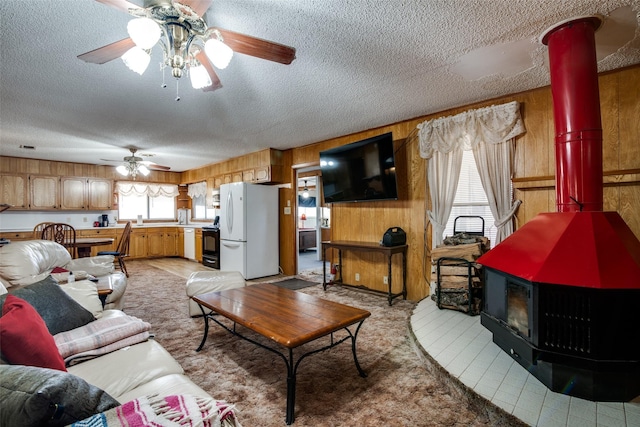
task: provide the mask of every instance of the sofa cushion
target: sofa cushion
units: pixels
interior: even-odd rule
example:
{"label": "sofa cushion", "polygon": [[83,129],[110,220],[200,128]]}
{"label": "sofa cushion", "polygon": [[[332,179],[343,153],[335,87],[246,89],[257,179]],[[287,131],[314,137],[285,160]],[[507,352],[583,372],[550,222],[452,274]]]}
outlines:
{"label": "sofa cushion", "polygon": [[124,348],[84,362],[68,367],[69,372],[82,378],[107,392],[116,399],[120,400],[120,396],[157,378],[173,374],[183,374],[184,370],[172,356],[159,344],[154,339],[150,340]]}
{"label": "sofa cushion", "polygon": [[7,295],[2,311],[2,317],[0,317],[0,337],[2,357],[12,364],[42,367],[66,371],[65,364],[59,352],[53,337],[49,332],[45,323],[35,309],[25,301],[13,295]]}
{"label": "sofa cushion", "polygon": [[102,390],[71,374],[56,370],[16,365],[0,365],[0,401],[2,401],[2,410],[0,410],[0,425],[7,426],[64,426],[118,406],[118,402]]}
{"label": "sofa cushion", "polygon": [[[52,335],[82,326],[94,320],[94,316],[64,292],[53,278],[49,276],[47,278],[39,282],[18,288],[12,287],[10,293],[28,302],[39,314],[43,319],[51,335]],[[0,297],[0,304],[3,304],[6,294]]]}
{"label": "sofa cushion", "polygon": [[103,276],[114,272],[114,257],[111,255],[102,255],[83,258],[77,258],[69,261],[68,263],[64,264],[64,268],[68,270],[74,271],[80,270],[97,277]]}
{"label": "sofa cushion", "polygon": [[77,280],[76,282],[60,284],[60,288],[75,301],[91,313],[97,319],[101,317],[103,313],[103,307],[98,294],[97,286],[92,282],[88,280]]}
{"label": "sofa cushion", "polygon": [[71,257],[68,251],[61,245],[55,242],[46,240],[31,240],[14,242],[0,247],[0,275],[13,285],[24,285],[36,282],[42,279],[48,275],[50,271],[56,267],[63,266],[71,261]]}

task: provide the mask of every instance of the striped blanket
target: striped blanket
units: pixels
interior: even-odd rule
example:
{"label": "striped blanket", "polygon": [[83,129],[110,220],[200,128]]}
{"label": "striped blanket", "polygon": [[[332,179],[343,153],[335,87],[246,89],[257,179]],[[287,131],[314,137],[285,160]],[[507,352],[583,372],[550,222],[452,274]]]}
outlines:
{"label": "striped blanket", "polygon": [[134,426],[139,427],[241,427],[235,416],[232,406],[223,401],[217,401],[213,399],[188,395],[173,395],[160,398],[154,395],[138,398],[117,407],[72,424],[71,427],[130,427]]}
{"label": "striped blanket", "polygon": [[116,317],[98,319],[84,326],[54,335],[54,340],[66,365],[70,366],[95,357],[141,342],[146,341],[149,337],[150,324],[132,316],[124,315]]}

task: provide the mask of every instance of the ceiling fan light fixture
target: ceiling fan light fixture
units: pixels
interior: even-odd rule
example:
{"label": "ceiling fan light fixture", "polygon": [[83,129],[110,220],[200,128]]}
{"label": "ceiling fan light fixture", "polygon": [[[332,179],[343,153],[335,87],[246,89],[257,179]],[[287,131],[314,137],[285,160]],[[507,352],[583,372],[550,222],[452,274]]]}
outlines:
{"label": "ceiling fan light fixture", "polygon": [[212,83],[210,76],[205,67],[201,64],[190,68],[190,76],[192,87],[195,89],[199,89],[210,86]]}
{"label": "ceiling fan light fixture", "polygon": [[233,55],[233,50],[229,46],[225,44],[217,38],[213,37],[206,41],[204,46],[205,52],[207,56],[214,66],[219,69],[224,69],[228,66]]}
{"label": "ceiling fan light fixture", "polygon": [[128,167],[124,165],[119,165],[121,166],[116,167],[116,171],[122,175],[124,176],[128,176],[129,174],[129,169]]}
{"label": "ceiling fan light fixture", "polygon": [[147,50],[153,48],[160,38],[162,33],[159,25],[151,19],[146,17],[141,17],[129,21],[127,25],[127,30],[131,38],[136,45],[142,49],[146,49]]}
{"label": "ceiling fan light fixture", "polygon": [[134,46],[123,54],[121,58],[127,67],[133,71],[141,75],[144,73],[148,66],[150,61],[150,55],[144,50],[138,46]]}
{"label": "ceiling fan light fixture", "polygon": [[136,164],[137,170],[137,172],[141,173],[144,176],[148,176],[150,173],[150,171],[145,165],[141,164]]}
{"label": "ceiling fan light fixture", "polygon": [[310,197],[310,193],[308,188],[307,186],[307,182],[306,180],[304,181],[305,185],[303,189],[302,197],[305,199],[306,199]]}

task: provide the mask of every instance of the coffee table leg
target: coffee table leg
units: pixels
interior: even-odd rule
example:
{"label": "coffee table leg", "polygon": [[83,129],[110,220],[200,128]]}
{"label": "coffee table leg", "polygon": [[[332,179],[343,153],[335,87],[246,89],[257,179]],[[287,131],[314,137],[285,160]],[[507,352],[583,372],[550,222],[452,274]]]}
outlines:
{"label": "coffee table leg", "polygon": [[289,361],[287,364],[288,371],[287,380],[287,390],[286,413],[286,424],[289,425],[293,423],[295,416],[295,403],[296,381],[296,370],[294,366],[293,351],[292,349],[289,349]]}
{"label": "coffee table leg", "polygon": [[[356,347],[356,339],[359,331],[364,321],[363,319],[358,325],[355,332],[352,336],[352,351],[354,359],[355,364],[360,376],[364,378],[368,377],[367,376],[366,372],[362,369],[359,363],[357,358]],[[345,328],[346,330],[350,332],[348,328]]]}
{"label": "coffee table leg", "polygon": [[198,304],[203,314],[204,319],[205,323],[204,331],[204,335],[201,342],[199,346],[196,350],[198,352],[202,349],[207,339],[208,335],[209,326],[208,322],[209,318],[207,314],[205,314],[205,311],[202,305]]}

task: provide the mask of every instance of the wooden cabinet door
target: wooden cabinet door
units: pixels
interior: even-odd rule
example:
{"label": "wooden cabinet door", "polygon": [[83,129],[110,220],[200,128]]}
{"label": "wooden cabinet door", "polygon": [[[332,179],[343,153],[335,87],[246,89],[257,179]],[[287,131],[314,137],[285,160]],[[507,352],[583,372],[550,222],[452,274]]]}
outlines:
{"label": "wooden cabinet door", "polygon": [[85,186],[86,178],[76,177],[62,177],[60,180],[60,209],[65,210],[85,210],[87,207]]}
{"label": "wooden cabinet door", "polygon": [[29,176],[30,209],[35,210],[51,210],[58,209],[60,205],[59,200],[59,177],[55,176],[33,175]]}
{"label": "wooden cabinet door", "polygon": [[242,180],[245,182],[254,182],[256,178],[255,177],[255,171],[254,169],[250,169],[242,172]]}
{"label": "wooden cabinet door", "polygon": [[271,170],[270,166],[263,166],[255,168],[254,177],[255,182],[270,182],[271,180],[271,176],[270,172]]}
{"label": "wooden cabinet door", "polygon": [[223,176],[215,176],[213,182],[214,180],[213,188],[219,189],[220,187],[224,182]]}
{"label": "wooden cabinet door", "polygon": [[87,181],[87,199],[88,209],[93,210],[108,210],[112,209],[113,193],[113,182],[110,180],[90,178]]}
{"label": "wooden cabinet door", "polygon": [[147,257],[160,257],[164,255],[164,241],[163,243],[164,236],[161,228],[147,231]]}
{"label": "wooden cabinet door", "polygon": [[177,255],[184,258],[184,229],[182,228],[178,228],[177,233],[177,243],[176,241],[177,247]]}
{"label": "wooden cabinet door", "polygon": [[198,227],[195,231],[195,257],[198,262],[202,262],[202,246],[203,242],[202,233],[202,229]]}
{"label": "wooden cabinet door", "polygon": [[28,200],[28,175],[16,175],[2,174],[0,177],[0,203],[12,205],[11,210],[24,209],[28,209],[29,205]]}
{"label": "wooden cabinet door", "polygon": [[178,252],[177,241],[178,243],[177,231],[169,229],[167,229],[164,234],[163,242],[164,248],[164,256],[178,256]]}
{"label": "wooden cabinet door", "polygon": [[129,245],[130,245],[129,253],[131,258],[143,258],[147,257],[147,235],[145,231],[140,229],[134,229],[132,228]]}

